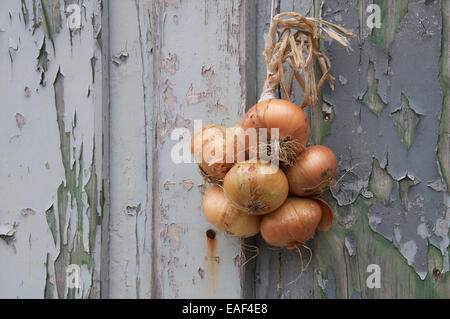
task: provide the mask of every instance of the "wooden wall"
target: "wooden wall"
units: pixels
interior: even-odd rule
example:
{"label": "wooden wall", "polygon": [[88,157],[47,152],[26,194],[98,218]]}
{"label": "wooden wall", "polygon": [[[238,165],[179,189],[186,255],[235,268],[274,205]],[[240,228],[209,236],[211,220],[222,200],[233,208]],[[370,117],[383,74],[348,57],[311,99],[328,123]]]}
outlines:
{"label": "wooden wall", "polygon": [[[0,4],[0,278],[0,298],[223,298],[375,298],[434,297],[449,298],[449,173],[449,1],[287,0],[235,0],[213,1],[187,0],[107,0],[6,0]],[[336,79],[334,92],[326,84],[318,106],[306,109],[312,125],[311,144],[326,144],[338,154],[341,180],[325,195],[338,219],[329,232],[320,233],[307,244],[313,251],[312,263],[295,283],[288,285],[300,272],[300,259],[296,251],[270,249],[259,236],[245,242],[259,247],[259,256],[242,266],[253,253],[243,249],[240,241],[216,232],[214,240],[205,235],[212,228],[201,214],[201,198],[205,185],[194,163],[175,163],[171,152],[196,129],[196,121],[233,126],[258,99],[264,79],[263,34],[268,30],[272,8],[320,17],[343,26],[357,34],[349,52],[335,43],[321,41],[322,51],[330,57]],[[382,288],[367,288],[368,265],[380,265]],[[369,29],[367,5],[376,4],[381,8],[381,28]],[[70,265],[80,266],[80,289],[68,288],[66,269]],[[71,3],[81,7],[81,28],[68,27]],[[297,86],[294,99],[299,105],[303,96]],[[185,136],[176,136],[176,128],[183,128]],[[304,261],[309,251],[302,249]]]}

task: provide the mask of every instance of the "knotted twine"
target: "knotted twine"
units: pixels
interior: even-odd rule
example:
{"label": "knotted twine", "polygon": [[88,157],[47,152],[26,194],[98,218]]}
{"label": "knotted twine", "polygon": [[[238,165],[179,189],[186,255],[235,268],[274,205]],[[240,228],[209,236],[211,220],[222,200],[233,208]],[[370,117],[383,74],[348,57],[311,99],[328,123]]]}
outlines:
{"label": "knotted twine", "polygon": [[[354,34],[339,26],[317,18],[308,18],[294,12],[284,12],[275,16],[272,21],[269,33],[264,35],[265,47],[263,54],[266,62],[267,72],[262,93],[259,101],[276,98],[277,87],[280,85],[287,100],[290,100],[294,78],[304,93],[304,98],[301,107],[312,106],[318,104],[318,96],[325,80],[328,80],[331,89],[334,89],[334,78],[330,73],[331,63],[328,57],[319,51],[319,40],[327,38],[324,33],[345,47],[351,48],[347,37],[354,38]],[[288,86],[286,86],[284,78],[285,71],[283,67],[284,62],[288,64],[291,70],[289,77]],[[316,60],[322,72],[320,79],[316,84],[315,67]],[[277,38],[278,29],[282,30]]]}

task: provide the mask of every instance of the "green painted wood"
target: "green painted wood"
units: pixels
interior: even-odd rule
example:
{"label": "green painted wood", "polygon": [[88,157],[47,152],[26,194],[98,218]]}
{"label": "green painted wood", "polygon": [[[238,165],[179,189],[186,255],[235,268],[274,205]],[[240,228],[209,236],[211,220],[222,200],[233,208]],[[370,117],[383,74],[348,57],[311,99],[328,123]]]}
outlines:
{"label": "green painted wood", "polygon": [[[304,14],[320,17],[343,26],[357,34],[358,38],[352,41],[353,51],[348,53],[338,45],[322,41],[322,50],[331,58],[333,75],[336,79],[334,92],[325,86],[319,105],[308,110],[312,126],[310,144],[324,144],[333,149],[338,156],[340,170],[337,185],[323,196],[331,204],[337,220],[329,232],[317,232],[316,237],[306,244],[313,250],[313,263],[300,279],[289,287],[282,286],[289,278],[294,279],[300,268],[298,254],[284,250],[270,250],[260,237],[255,242],[260,249],[260,254],[255,260],[253,284],[248,286],[247,296],[281,298],[450,298],[448,241],[449,205],[446,187],[439,178],[448,179],[448,2],[382,1],[285,1],[280,2],[281,11],[310,7]],[[365,11],[370,4],[380,5],[382,28],[370,30],[366,23],[369,13]],[[417,52],[425,52],[422,73],[415,72],[415,63],[405,59],[411,66],[402,66],[404,51],[413,56]],[[367,266],[377,264],[381,271],[381,288],[369,288],[366,282],[370,274]],[[259,21],[269,21],[267,10],[259,13]],[[259,80],[262,84],[264,63],[258,63]],[[302,100],[302,94],[297,92],[294,99],[299,105]],[[424,84],[420,84],[424,78],[429,79],[423,92]],[[408,46],[407,38],[414,42],[414,47]],[[402,73],[403,82],[395,73]],[[430,91],[435,97],[427,98]],[[416,151],[419,144],[422,150]],[[429,145],[424,147],[423,140]]]}
{"label": "green painted wood", "polygon": [[[407,192],[420,182],[409,178],[395,179],[383,167],[389,167],[389,158],[382,159],[384,163],[382,168],[377,158],[364,158],[364,152],[358,156],[358,144],[364,142],[354,140],[349,143],[359,162],[367,161],[372,167],[368,186],[374,197],[368,200],[361,193],[353,204],[340,206],[330,193],[325,196],[331,202],[337,217],[337,221],[328,233],[319,233],[315,241],[315,281],[314,298],[450,298],[448,239],[448,226],[443,238],[444,242],[441,250],[427,239],[426,245],[417,249],[425,253],[427,266],[425,273],[418,274],[405,257],[409,256],[408,243],[415,249],[414,241],[400,244],[401,234],[397,223],[391,223],[392,236],[388,237],[375,232],[373,226],[380,222],[379,218],[390,220],[388,215],[375,213],[382,207],[389,214],[398,214],[402,208],[406,213],[402,219],[407,220],[413,218],[407,210],[411,205],[411,200],[421,200],[420,196],[413,198]],[[415,127],[424,113],[418,116],[413,112],[401,111],[391,112],[391,116],[397,124],[400,138],[407,148],[416,141],[413,134],[439,134],[439,143],[435,140],[441,164],[440,169],[443,176],[447,178],[448,170],[441,168],[448,164],[448,154],[444,140],[443,127],[448,127],[447,113],[448,109],[448,88],[442,85],[443,101],[440,130],[435,127]],[[408,5],[412,1],[373,1],[381,7],[383,28],[372,31],[366,39],[359,39],[360,43],[371,41],[378,47],[392,55],[396,39],[402,31],[400,27],[408,13]],[[375,74],[373,62],[366,64],[368,80],[367,90],[362,99],[364,106],[379,115],[389,103],[384,97],[384,89],[379,90],[378,83],[384,81],[382,76]],[[441,84],[446,83],[445,76],[448,72],[448,3],[444,0],[440,9],[440,3],[433,3],[439,7],[442,17],[442,54],[440,58],[440,72]],[[381,288],[368,288],[366,280],[370,274],[367,270],[369,264],[378,264],[381,270]],[[441,199],[435,209],[442,210],[442,219],[435,220],[436,224],[448,225],[448,197],[443,192]],[[421,230],[438,232],[435,227],[431,227],[409,223],[408,229],[412,233],[421,233]],[[361,29],[365,21],[364,8],[369,2],[360,1],[359,6],[359,19],[360,35],[364,34]],[[434,21],[438,25],[441,17],[428,16],[419,19]],[[409,101],[402,92],[400,102],[408,107]],[[325,93],[327,99],[333,100],[333,92]],[[325,138],[325,144],[333,148],[334,144]],[[348,1],[338,1],[340,6],[348,5]],[[338,64],[345,62],[335,58],[331,61]],[[425,108],[438,108],[438,104],[425,106]],[[346,85],[341,85],[336,90],[346,90]],[[314,125],[321,127],[321,121],[313,121]],[[438,62],[438,54],[434,54],[434,64]],[[339,110],[335,110],[337,119],[340,115]],[[334,121],[331,126],[343,123]],[[424,11],[418,10],[418,15],[423,15]],[[424,169],[430,162],[423,162]],[[337,149],[338,155],[344,149]],[[422,3],[416,6],[431,5]],[[389,153],[389,157],[397,155]]]}

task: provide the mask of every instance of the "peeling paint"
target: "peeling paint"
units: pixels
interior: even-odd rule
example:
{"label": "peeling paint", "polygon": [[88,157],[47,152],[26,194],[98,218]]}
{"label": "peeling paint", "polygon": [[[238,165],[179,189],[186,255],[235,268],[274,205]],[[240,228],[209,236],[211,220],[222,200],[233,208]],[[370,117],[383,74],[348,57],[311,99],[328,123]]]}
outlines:
{"label": "peeling paint", "polygon": [[401,105],[397,110],[390,114],[398,129],[398,134],[402,142],[408,150],[413,142],[417,124],[418,124],[420,119],[419,115],[409,106],[409,101],[403,93],[401,95]]}
{"label": "peeling paint", "polygon": [[25,215],[35,215],[36,213],[36,211],[30,208],[24,208],[26,209],[22,209],[22,214]]}
{"label": "peeling paint", "polygon": [[[422,279],[427,271],[427,246],[432,245],[441,249],[444,255],[447,248],[442,249],[447,240],[437,235],[432,229],[445,210],[443,202],[443,192],[437,192],[433,188],[441,189],[439,183],[434,183],[439,177],[436,152],[439,132],[436,128],[442,121],[441,116],[442,90],[439,81],[439,60],[441,56],[441,37],[443,22],[441,18],[441,3],[437,1],[427,3],[406,1],[387,5],[380,1],[384,27],[380,29],[373,29],[366,42],[364,36],[366,31],[363,27],[366,17],[359,11],[365,6],[352,1],[345,3],[347,10],[343,25],[349,28],[362,27],[359,31],[361,36],[359,52],[349,53],[325,42],[324,51],[332,56],[333,73],[344,76],[349,81],[340,89],[332,92],[325,86],[323,93],[324,99],[332,104],[336,115],[331,124],[330,133],[323,139],[338,155],[340,168],[345,171],[357,165],[351,173],[346,174],[337,187],[331,189],[332,197],[346,210],[350,211],[361,195],[371,200],[368,217],[371,230],[389,240],[414,270]],[[323,4],[325,18],[334,21],[336,11],[344,6],[344,1]],[[370,199],[367,189],[375,198]],[[412,255],[413,244],[417,251]],[[370,94],[373,102],[368,102]],[[343,216],[353,216],[348,212]],[[404,56],[405,50],[410,53]]]}
{"label": "peeling paint", "polygon": [[17,114],[15,115],[17,127],[20,129],[22,129],[25,123],[25,119],[23,115],[19,113],[15,113]]}
{"label": "peeling paint", "polygon": [[189,105],[196,104],[206,100],[207,98],[211,96],[211,93],[209,92],[195,92],[192,82],[186,94],[186,100]]}
{"label": "peeling paint", "polygon": [[178,64],[177,56],[174,54],[169,53],[168,57],[164,58],[162,62],[162,68],[168,72],[169,74],[173,75],[176,73],[177,69],[177,62]]}
{"label": "peeling paint", "polygon": [[353,235],[350,234],[345,237],[345,247],[346,247],[348,252],[350,256],[355,256],[357,251],[356,252],[355,237],[354,239]]}
{"label": "peeling paint", "polygon": [[8,241],[12,239],[12,238],[15,234],[17,230],[16,228],[17,224],[15,222],[13,223],[1,223],[0,226],[0,237],[5,240]]}
{"label": "peeling paint", "polygon": [[373,62],[369,62],[368,75],[368,87],[366,92],[363,97],[363,103],[372,111],[376,114],[379,115],[385,106],[386,104],[381,98],[378,93],[378,81],[379,81],[376,77],[375,70]]}
{"label": "peeling paint", "polygon": [[170,240],[170,244],[171,248],[175,249],[179,249],[180,247],[180,242],[178,228],[177,224],[173,223],[169,225],[168,230],[168,235]]}
{"label": "peeling paint", "polygon": [[164,183],[164,189],[166,190],[170,190],[175,184],[176,186],[176,183],[172,181],[168,180]]}
{"label": "peeling paint", "polygon": [[193,188],[194,184],[192,180],[183,180],[181,183],[185,189],[186,191],[190,191]]}

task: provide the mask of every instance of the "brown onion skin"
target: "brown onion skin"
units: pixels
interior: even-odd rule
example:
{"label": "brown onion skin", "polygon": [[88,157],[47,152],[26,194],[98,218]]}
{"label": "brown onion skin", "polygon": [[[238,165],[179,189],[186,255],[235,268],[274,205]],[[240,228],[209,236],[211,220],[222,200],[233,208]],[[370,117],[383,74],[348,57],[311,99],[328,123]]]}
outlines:
{"label": "brown onion skin", "polygon": [[332,212],[331,208],[326,201],[319,197],[312,197],[321,207],[322,212],[322,216],[317,228],[317,229],[321,231],[325,231],[329,230],[335,218]]}
{"label": "brown onion skin", "polygon": [[270,128],[279,128],[279,138],[281,139],[288,136],[293,140],[299,141],[298,154],[305,149],[305,148],[310,136],[310,128],[306,114],[301,108],[292,102],[280,99],[269,99],[255,104],[246,114],[241,124],[241,126],[244,131],[250,128],[268,128],[268,138],[270,138]]}
{"label": "brown onion skin", "polygon": [[322,211],[320,205],[313,199],[290,196],[281,207],[272,213],[264,216],[261,222],[260,230],[263,238],[268,244],[278,247],[284,247],[292,249],[301,244],[303,244],[308,240],[313,237],[322,217]]}
{"label": "brown onion skin", "polygon": [[236,164],[226,175],[224,179],[224,189],[227,198],[231,200],[234,206],[251,214],[263,215],[271,212],[281,206],[287,197],[289,192],[287,179],[282,170],[268,162],[258,160],[256,161],[247,161]]}
{"label": "brown onion skin", "polygon": [[214,185],[205,192],[202,203],[202,208],[206,218],[209,222],[220,230],[227,233],[228,235],[235,236],[242,238],[247,238],[258,234],[260,229],[261,216],[254,215],[250,215],[233,207],[228,199],[224,195],[222,188],[216,185]]}
{"label": "brown onion skin", "polygon": [[337,158],[333,151],[327,147],[320,145],[315,145],[307,148],[300,154],[293,166],[287,168],[286,173],[289,183],[290,193],[298,196],[311,196],[322,192],[329,188],[336,173],[337,167]]}
{"label": "brown onion skin", "polygon": [[[231,134],[240,134],[240,128],[238,127],[226,128],[226,127],[214,124],[209,125],[205,126],[200,131],[196,132],[191,141],[191,152],[201,169],[209,176],[218,179],[223,179],[228,170],[239,160],[238,152],[242,152],[245,160],[245,149],[243,146],[243,139],[241,147],[238,138],[234,139],[227,138],[227,128]],[[233,160],[228,160],[226,152],[227,149],[232,150],[234,155]],[[221,155],[218,150],[223,150]]]}

